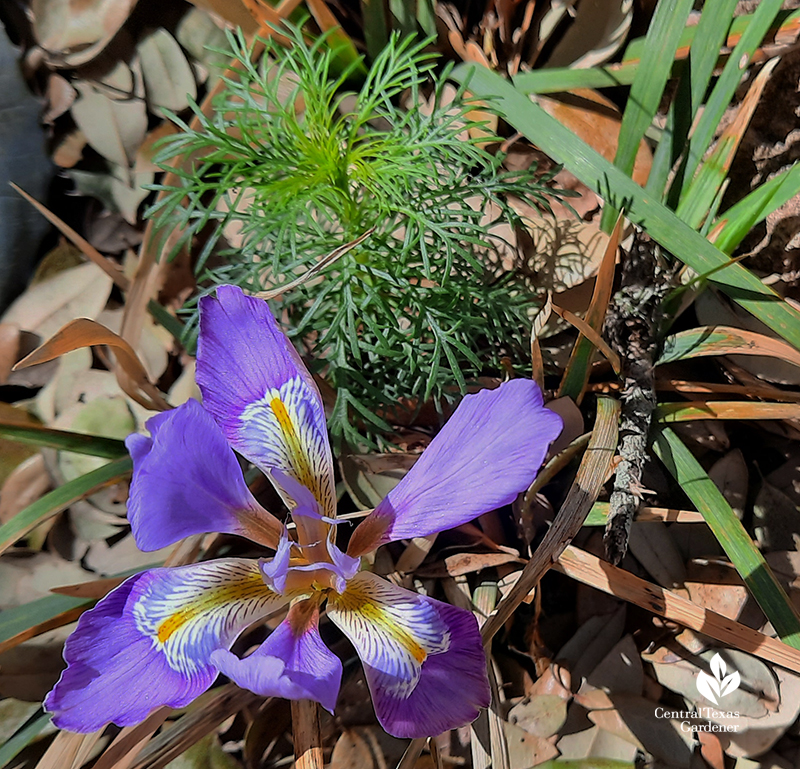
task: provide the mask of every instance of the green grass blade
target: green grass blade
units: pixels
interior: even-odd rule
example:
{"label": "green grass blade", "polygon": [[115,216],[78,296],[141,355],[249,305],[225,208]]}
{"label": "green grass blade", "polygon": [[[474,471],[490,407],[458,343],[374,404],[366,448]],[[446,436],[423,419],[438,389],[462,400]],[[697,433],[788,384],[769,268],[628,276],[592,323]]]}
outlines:
{"label": "green grass blade", "polygon": [[126,477],[132,470],[132,460],[127,456],[111,462],[91,472],[74,479],[47,494],[24,509],[0,527],[0,553],[37,526],[63,510],[76,501]]}
{"label": "green grass blade", "polygon": [[629,219],[639,225],[667,250],[700,275],[713,272],[712,282],[735,301],[800,350],[800,314],[757,277],[739,263],[733,263],[710,242],[675,216],[672,212],[589,146],[500,76],[483,67],[464,63],[453,70],[452,77],[459,82],[469,82],[469,89],[476,97],[489,100],[508,122],[557,162],[561,163],[581,181],[614,206],[624,208]]}
{"label": "green grass blade", "polygon": [[11,424],[0,422],[0,438],[5,438],[23,444],[47,447],[100,457],[114,459],[124,456],[127,452],[123,441],[109,438],[53,429],[35,425],[15,423]]}
{"label": "green grass blade", "polygon": [[[66,624],[75,620],[82,612],[85,607],[94,603],[93,599],[79,598],[57,594],[51,594],[22,605],[3,610],[0,614],[0,650],[4,650],[8,644],[22,634],[26,634],[25,640],[31,635],[28,631],[39,626],[43,626],[47,629]],[[87,577],[91,576],[87,571]]]}
{"label": "green grass blade", "polygon": [[525,93],[556,93],[581,88],[596,89],[630,85],[633,81],[640,66],[638,60],[622,65],[617,64],[600,67],[584,69],[557,68],[551,69],[543,69],[520,73],[514,77],[513,82],[518,89]]}
{"label": "green grass blade", "polygon": [[718,223],[724,223],[715,241],[715,245],[726,254],[731,254],[754,227],[766,217],[800,192],[800,162],[780,173],[750,193],[744,198],[725,211],[719,218]]}
{"label": "green grass blade", "polygon": [[3,767],[10,763],[21,751],[31,743],[50,722],[51,718],[50,714],[44,713],[35,713],[25,724],[0,747],[0,767]]}
{"label": "green grass blade", "polygon": [[722,494],[690,451],[670,428],[663,428],[656,436],[653,447],[657,456],[704,517],[711,530],[783,642],[800,650],[800,617],[763,557]]}
{"label": "green grass blade", "polygon": [[[668,112],[665,136],[656,151],[647,189],[661,196],[670,171],[686,147],[691,127],[706,93],[722,47],[726,42],[737,0],[719,0],[713,4],[706,4],[697,26],[690,48],[688,65],[684,68],[676,94]],[[678,194],[683,182],[671,183],[671,193],[666,202],[674,210],[678,204]]]}
{"label": "green grass blade", "polygon": [[690,97],[689,112],[686,116],[686,137],[708,89],[714,69],[719,59],[721,49],[726,42],[729,30],[731,29],[738,0],[717,0],[704,6],[690,50],[690,66],[687,73],[690,83]]}
{"label": "green grass blade", "polygon": [[[622,121],[614,164],[627,175],[631,175],[639,146],[658,109],[666,83],[671,73],[678,45],[692,7],[692,0],[660,0],[657,6],[646,37],[646,44],[642,54],[641,63],[631,87]],[[604,231],[609,231],[619,212],[607,205],[604,209],[600,225]]]}
{"label": "green grass blade", "polygon": [[[641,59],[646,43],[646,38],[636,38],[629,43],[623,56],[623,63],[637,62]],[[752,22],[754,14],[745,14],[734,18],[729,31],[729,37],[738,37],[742,35]],[[698,32],[699,24],[686,27],[679,42],[679,52],[691,46]],[[774,30],[792,24],[796,11],[787,10],[780,12],[770,30]],[[705,6],[715,10],[721,7],[721,0],[715,0],[715,3],[709,3]]]}
{"label": "green grass blade", "polygon": [[712,140],[726,109],[730,106],[744,71],[749,64],[752,54],[762,42],[780,11],[782,0],[763,0],[754,13],[751,20],[729,58],[708,99],[702,114],[691,136],[682,174],[682,191],[685,192],[694,177],[696,171]]}
{"label": "green grass blade", "polygon": [[368,56],[370,60],[374,60],[389,42],[389,34],[384,2],[380,0],[361,0],[361,9],[365,42]]}

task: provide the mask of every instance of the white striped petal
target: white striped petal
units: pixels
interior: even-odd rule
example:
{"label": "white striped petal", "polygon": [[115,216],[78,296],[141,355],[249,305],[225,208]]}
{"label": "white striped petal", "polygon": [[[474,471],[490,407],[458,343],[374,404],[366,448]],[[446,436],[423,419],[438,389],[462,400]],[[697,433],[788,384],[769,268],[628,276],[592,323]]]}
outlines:
{"label": "white striped petal", "polygon": [[[241,415],[239,437],[242,453],[252,458],[265,472],[269,473],[291,508],[308,504],[301,491],[309,490],[318,505],[317,514],[331,517],[335,515],[336,506],[333,482],[332,459],[325,432],[320,431],[319,405],[308,385],[299,375],[268,391],[263,397],[247,405]],[[297,488],[291,481],[295,481],[302,489]],[[270,473],[274,469],[280,473]]]}
{"label": "white striped petal", "polygon": [[226,558],[178,568],[154,570],[148,573],[149,579],[139,582],[140,592],[131,608],[135,625],[139,632],[152,639],[152,644],[163,653],[170,667],[177,672],[190,676],[209,664],[211,653],[217,649],[230,647],[237,636],[250,625],[274,612],[289,600],[267,588],[256,560]]}
{"label": "white striped petal", "polygon": [[365,666],[380,673],[386,693],[399,698],[408,697],[418,683],[422,666],[428,656],[446,652],[450,647],[451,635],[447,625],[440,616],[433,603],[414,593],[396,586],[369,572],[360,572],[348,582],[345,592],[329,599],[327,613],[330,618],[352,642]]}

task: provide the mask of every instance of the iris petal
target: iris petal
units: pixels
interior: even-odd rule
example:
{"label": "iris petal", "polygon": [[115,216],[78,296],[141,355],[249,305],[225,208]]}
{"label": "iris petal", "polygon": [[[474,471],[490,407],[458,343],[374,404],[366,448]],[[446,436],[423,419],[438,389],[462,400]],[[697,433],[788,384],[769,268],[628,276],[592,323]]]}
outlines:
{"label": "iris petal", "polygon": [[378,719],[387,732],[397,737],[414,738],[434,735],[463,725],[477,718],[479,708],[489,706],[490,694],[485,669],[485,659],[476,620],[470,613],[400,588],[368,572],[362,572],[351,579],[344,594],[328,599],[328,616],[352,642],[362,661]]}
{"label": "iris petal", "polygon": [[280,329],[265,302],[245,295],[235,286],[220,286],[215,297],[204,297],[200,304],[200,331],[197,360],[197,382],[203,394],[204,404],[220,426],[231,445],[271,477],[291,508],[299,502],[270,470],[277,469],[311,491],[321,516],[335,516],[335,501],[332,458],[328,441],[324,410],[318,390],[296,351]]}
{"label": "iris petal", "polygon": [[216,649],[227,649],[245,628],[287,602],[268,589],[261,577],[257,562],[240,559],[223,559],[179,568],[151,570],[132,577],[80,618],[77,629],[66,642],[64,656],[68,666],[45,701],[45,708],[54,714],[53,721],[58,727],[79,732],[92,732],[111,722],[124,726],[137,724],[158,706],[184,707],[212,684],[218,672],[210,656]]}
{"label": "iris petal", "polygon": [[286,618],[252,654],[242,660],[224,649],[212,653],[212,660],[219,670],[240,686],[263,696],[273,696],[291,699],[312,699],[333,713],[341,683],[342,663],[324,644],[318,632],[319,609],[315,603],[304,601],[293,606]]}
{"label": "iris petal", "polygon": [[349,555],[358,556],[388,542],[407,538],[427,536],[465,523],[480,515],[509,503],[530,485],[545,457],[549,445],[561,432],[562,422],[559,416],[544,407],[541,391],[534,382],[520,379],[506,382],[494,390],[485,390],[465,396],[452,416],[408,473],[367,518],[354,531],[348,550]]}
{"label": "iris petal", "polygon": [[243,535],[272,547],[276,547],[283,525],[256,502],[246,485],[238,461],[216,423],[197,401],[189,400],[178,408],[153,417],[145,424],[152,437],[134,434],[125,439],[134,464],[128,509],[128,515],[137,545],[141,550],[150,551],[165,547],[193,534],[215,532]]}

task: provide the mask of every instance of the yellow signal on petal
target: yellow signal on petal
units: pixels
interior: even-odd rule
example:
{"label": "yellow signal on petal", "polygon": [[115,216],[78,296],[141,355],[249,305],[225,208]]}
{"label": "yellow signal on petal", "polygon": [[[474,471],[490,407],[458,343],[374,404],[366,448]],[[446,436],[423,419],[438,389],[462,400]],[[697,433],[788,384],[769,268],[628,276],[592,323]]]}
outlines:
{"label": "yellow signal on petal", "polygon": [[420,664],[425,661],[428,655],[424,648],[419,644],[407,630],[397,624],[397,620],[392,617],[379,605],[375,603],[356,589],[349,589],[337,598],[336,602],[339,609],[352,612],[361,616],[395,641],[402,647]]}
{"label": "yellow signal on petal", "polygon": [[235,582],[226,584],[218,589],[210,590],[165,619],[157,628],[156,635],[160,643],[164,644],[179,630],[189,622],[204,613],[209,612],[231,603],[240,602],[261,598],[271,594],[259,573],[255,571],[245,575]]}
{"label": "yellow signal on petal", "polygon": [[270,406],[284,436],[290,455],[292,464],[298,480],[313,493],[317,484],[311,470],[307,452],[300,440],[294,424],[284,402],[278,396],[270,400]]}

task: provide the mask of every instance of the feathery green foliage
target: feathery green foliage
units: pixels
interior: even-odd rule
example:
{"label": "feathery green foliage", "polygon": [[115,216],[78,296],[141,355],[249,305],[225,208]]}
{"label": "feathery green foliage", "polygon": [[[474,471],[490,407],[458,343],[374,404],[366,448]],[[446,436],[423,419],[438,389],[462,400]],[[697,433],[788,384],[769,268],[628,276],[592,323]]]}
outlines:
{"label": "feathery green foliage", "polygon": [[[500,170],[502,159],[469,137],[471,104],[460,90],[451,101],[424,45],[395,36],[374,62],[358,93],[346,93],[348,73],[332,77],[331,52],[318,40],[309,45],[295,29],[288,30],[292,46],[284,49],[269,41],[260,65],[251,63],[251,52],[240,38],[230,35],[230,44],[242,70],[239,80],[230,80],[213,116],[168,141],[157,160],[164,165],[180,154],[195,161],[150,215],[184,230],[182,242],[205,239],[199,262],[203,291],[228,282],[252,291],[287,284],[337,247],[375,228],[367,240],[308,282],[276,299],[273,308],[289,319],[292,334],[313,343],[314,361],[338,394],[330,425],[335,436],[357,441],[361,433],[385,430],[399,401],[416,405],[432,397],[438,403],[465,390],[469,380],[483,374],[499,375],[503,356],[522,369],[528,358],[529,310],[535,300],[521,272],[502,267],[499,251],[509,245],[488,233],[497,221],[515,225],[519,217],[508,201],[512,195],[531,205],[547,208],[546,180],[529,173],[511,175]],[[225,250],[224,229],[234,222],[240,229],[241,244]]]}

